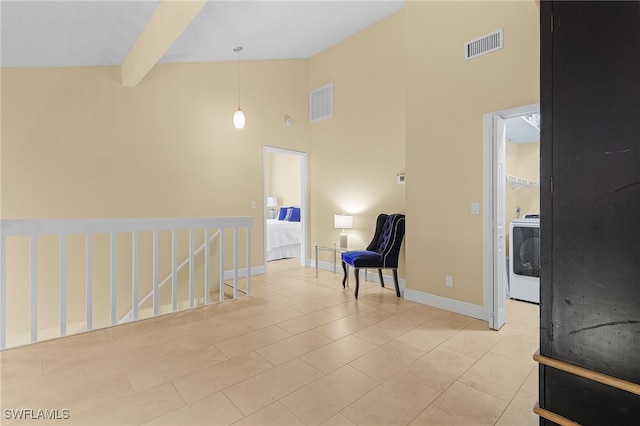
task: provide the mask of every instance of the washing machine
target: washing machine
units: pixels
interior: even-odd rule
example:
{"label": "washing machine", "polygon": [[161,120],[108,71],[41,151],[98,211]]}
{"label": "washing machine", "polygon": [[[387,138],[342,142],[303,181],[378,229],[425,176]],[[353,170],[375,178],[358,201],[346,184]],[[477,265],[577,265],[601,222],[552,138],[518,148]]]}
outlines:
{"label": "washing machine", "polygon": [[539,303],[540,297],[540,218],[535,216],[510,221],[509,269],[509,298]]}

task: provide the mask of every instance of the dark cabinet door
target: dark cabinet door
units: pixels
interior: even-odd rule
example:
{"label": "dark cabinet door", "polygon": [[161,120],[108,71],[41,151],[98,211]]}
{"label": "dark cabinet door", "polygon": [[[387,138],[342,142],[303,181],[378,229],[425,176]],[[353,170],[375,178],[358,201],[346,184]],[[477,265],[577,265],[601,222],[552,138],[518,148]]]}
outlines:
{"label": "dark cabinet door", "polygon": [[[541,2],[541,123],[541,354],[636,383],[640,383],[640,1],[607,2]],[[540,403],[542,407],[584,424],[638,424],[640,417],[640,396],[566,374],[550,368],[540,367]]]}

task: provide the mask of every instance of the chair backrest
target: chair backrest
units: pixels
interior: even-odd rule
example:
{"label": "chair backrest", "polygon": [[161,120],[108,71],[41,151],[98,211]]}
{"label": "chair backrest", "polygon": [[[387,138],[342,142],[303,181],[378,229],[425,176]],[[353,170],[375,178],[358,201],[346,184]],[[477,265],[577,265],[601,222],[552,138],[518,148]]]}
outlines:
{"label": "chair backrest", "polygon": [[396,268],[398,265],[398,261],[400,249],[405,232],[405,215],[401,214],[394,214],[390,215],[382,214],[378,216],[374,238],[367,248],[368,251],[374,251],[380,254],[382,258],[383,267],[388,268]]}
{"label": "chair backrest", "polygon": [[373,251],[377,252],[380,236],[382,232],[384,225],[389,215],[382,213],[377,218],[375,232],[372,240],[369,244],[366,249],[368,251]]}

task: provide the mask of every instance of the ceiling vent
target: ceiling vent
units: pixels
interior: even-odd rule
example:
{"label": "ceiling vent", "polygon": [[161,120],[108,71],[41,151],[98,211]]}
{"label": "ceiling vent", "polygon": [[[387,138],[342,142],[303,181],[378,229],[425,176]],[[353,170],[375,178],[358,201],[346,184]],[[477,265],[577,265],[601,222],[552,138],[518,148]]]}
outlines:
{"label": "ceiling vent", "polygon": [[478,57],[503,48],[503,28],[465,43],[465,61]]}
{"label": "ceiling vent", "polygon": [[333,117],[333,84],[331,83],[313,90],[310,93],[310,121],[313,122],[319,121]]}

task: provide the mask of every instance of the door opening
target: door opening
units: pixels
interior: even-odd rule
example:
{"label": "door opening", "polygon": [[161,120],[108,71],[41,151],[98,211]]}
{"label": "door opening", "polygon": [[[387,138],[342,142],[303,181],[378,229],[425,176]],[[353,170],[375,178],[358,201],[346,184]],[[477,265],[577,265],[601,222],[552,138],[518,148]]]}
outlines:
{"label": "door opening", "polygon": [[301,266],[307,266],[307,208],[307,154],[303,152],[271,147],[263,145],[263,194],[265,213],[263,218],[264,228],[264,255],[265,267],[268,268],[268,262],[284,258],[299,257]]}
{"label": "door opening", "polygon": [[[537,210],[535,203],[524,203],[524,199],[519,199],[533,187],[538,190],[536,186],[539,181],[539,151],[534,165],[524,163],[516,153],[527,151],[535,152],[533,145],[521,150],[520,145],[537,142],[539,148],[539,122],[534,122],[539,116],[540,104],[533,104],[524,106],[483,114],[483,149],[484,153],[483,198],[484,207],[483,216],[483,294],[484,316],[489,322],[490,328],[498,330],[506,323],[506,300],[509,294],[509,266],[507,262],[509,250],[509,222],[527,214],[534,215],[539,212],[539,192]],[[533,136],[521,133],[530,130],[534,130],[537,124],[537,141],[530,140]],[[520,123],[524,126],[518,129]]]}

